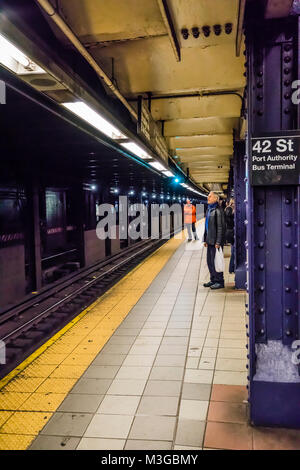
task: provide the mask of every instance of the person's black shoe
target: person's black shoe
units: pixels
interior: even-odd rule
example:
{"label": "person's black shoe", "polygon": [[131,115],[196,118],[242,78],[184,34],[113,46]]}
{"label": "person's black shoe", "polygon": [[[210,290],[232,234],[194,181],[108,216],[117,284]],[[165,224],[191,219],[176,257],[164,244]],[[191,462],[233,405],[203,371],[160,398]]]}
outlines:
{"label": "person's black shoe", "polygon": [[213,284],[209,287],[213,290],[219,289],[223,289],[224,288],[224,284],[216,283]]}
{"label": "person's black shoe", "polygon": [[193,239],[188,239],[187,242],[191,242],[192,240]]}
{"label": "person's black shoe", "polygon": [[215,282],[210,281],[208,282],[203,284],[204,287],[210,287],[215,284],[213,283]]}

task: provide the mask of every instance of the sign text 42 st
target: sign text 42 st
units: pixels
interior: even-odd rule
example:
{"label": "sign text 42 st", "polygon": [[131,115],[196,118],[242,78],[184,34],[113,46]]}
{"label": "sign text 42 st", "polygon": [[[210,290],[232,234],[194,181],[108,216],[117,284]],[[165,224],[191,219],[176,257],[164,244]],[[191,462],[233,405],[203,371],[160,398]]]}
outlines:
{"label": "sign text 42 st", "polygon": [[250,181],[252,185],[296,185],[300,183],[300,135],[286,136],[275,135],[275,136],[251,138]]}

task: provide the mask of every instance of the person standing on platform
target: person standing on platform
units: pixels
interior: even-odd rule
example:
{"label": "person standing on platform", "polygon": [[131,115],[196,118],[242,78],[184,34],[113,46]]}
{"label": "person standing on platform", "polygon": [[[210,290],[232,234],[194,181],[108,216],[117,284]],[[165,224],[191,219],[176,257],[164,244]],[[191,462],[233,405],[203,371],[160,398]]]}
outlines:
{"label": "person standing on platform", "polygon": [[206,215],[204,237],[203,239],[204,245],[207,249],[207,263],[210,274],[210,281],[204,284],[204,287],[209,287],[214,290],[224,288],[224,276],[223,272],[216,272],[215,267],[215,259],[216,249],[223,248],[225,241],[225,230],[226,232],[225,215],[223,210],[219,205],[219,197],[216,193],[211,191],[208,195],[207,199],[208,201],[208,207]]}
{"label": "person standing on platform", "polygon": [[229,266],[229,272],[230,274],[234,273],[234,219],[234,211],[235,205],[234,200],[235,199],[231,198],[228,205],[225,210],[226,230],[226,243],[230,243],[231,245],[231,256]]}
{"label": "person standing on platform", "polygon": [[187,229],[188,233],[188,242],[192,242],[192,231],[193,233],[195,241],[199,239],[198,238],[195,224],[196,222],[196,208],[191,202],[188,198],[184,207],[184,223]]}

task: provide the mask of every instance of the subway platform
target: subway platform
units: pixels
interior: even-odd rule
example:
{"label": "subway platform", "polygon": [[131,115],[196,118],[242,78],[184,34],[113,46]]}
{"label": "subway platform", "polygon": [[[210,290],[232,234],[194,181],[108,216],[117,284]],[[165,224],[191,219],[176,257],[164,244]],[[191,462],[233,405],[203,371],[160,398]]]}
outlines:
{"label": "subway platform", "polygon": [[[22,364],[0,383],[0,450],[28,449],[33,450],[143,450],[276,449],[300,449],[300,431],[283,429],[255,428],[248,424],[247,409],[247,391],[245,309],[245,292],[234,289],[233,276],[228,274],[230,246],[225,248],[226,271],[225,278],[226,288],[215,292],[202,286],[209,279],[205,256],[206,252],[201,242],[172,239],[142,263]],[[203,228],[203,221],[198,225],[199,237]]]}

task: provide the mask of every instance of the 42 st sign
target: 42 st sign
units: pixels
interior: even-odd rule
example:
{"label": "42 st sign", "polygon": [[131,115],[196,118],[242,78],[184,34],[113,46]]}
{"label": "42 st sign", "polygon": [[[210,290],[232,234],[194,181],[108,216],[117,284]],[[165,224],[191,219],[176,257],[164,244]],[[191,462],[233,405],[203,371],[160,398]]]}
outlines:
{"label": "42 st sign", "polygon": [[296,185],[300,184],[300,135],[277,135],[276,136],[262,137],[256,137],[251,139],[251,151],[250,168],[250,183],[255,186],[258,185]]}

